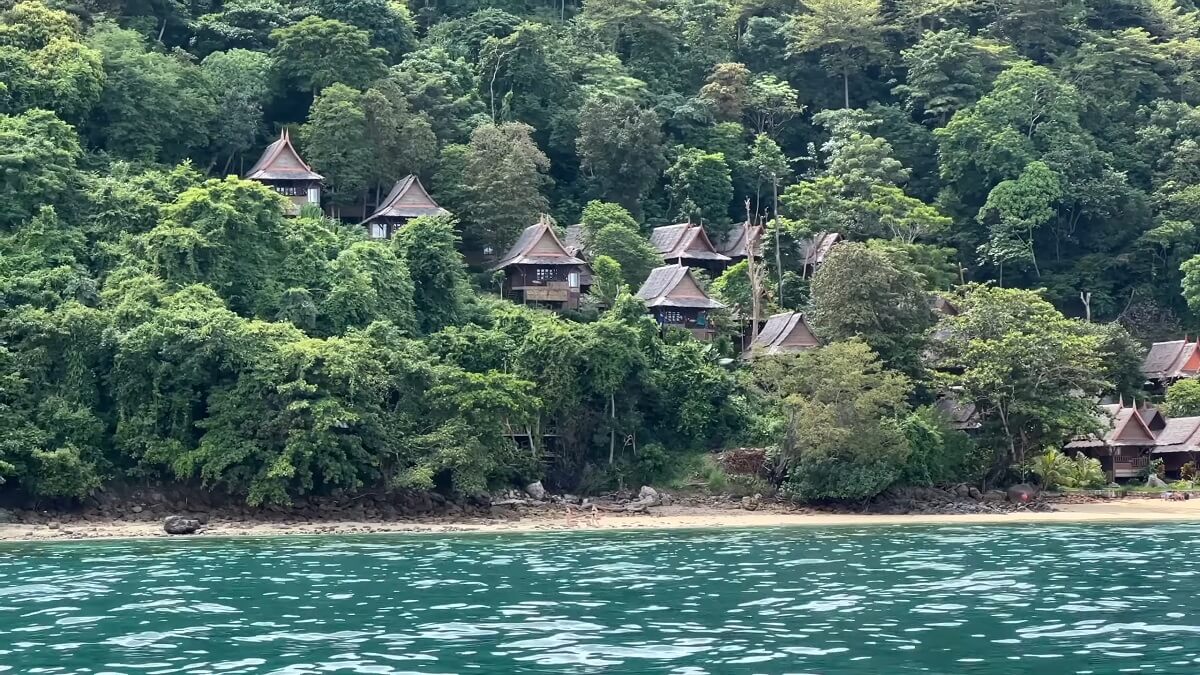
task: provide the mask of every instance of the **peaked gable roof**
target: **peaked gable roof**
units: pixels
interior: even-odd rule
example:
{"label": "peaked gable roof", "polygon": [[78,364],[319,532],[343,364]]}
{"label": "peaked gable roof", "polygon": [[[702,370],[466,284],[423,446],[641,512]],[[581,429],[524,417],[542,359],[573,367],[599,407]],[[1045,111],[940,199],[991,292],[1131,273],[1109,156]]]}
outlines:
{"label": "peaked gable roof", "polygon": [[648,308],[663,307],[713,309],[724,308],[723,304],[710,298],[693,278],[688,267],[679,265],[668,265],[654,268],[635,296],[645,301]]}
{"label": "peaked gable roof", "polygon": [[1135,446],[1148,447],[1156,445],[1159,441],[1136,407],[1125,407],[1123,403],[1098,405],[1096,413],[1100,428],[1104,430],[1102,435],[1092,434],[1076,437],[1065,446],[1069,449],[1095,447]]}
{"label": "peaked gable roof", "polygon": [[1168,419],[1164,429],[1158,434],[1156,443],[1151,453],[1192,452],[1200,443],[1200,417],[1181,417]]}
{"label": "peaked gable roof", "polygon": [[423,216],[449,215],[449,212],[439,206],[433,199],[416,176],[410,174],[396,183],[375,212],[363,221],[363,225],[382,218],[408,219]]}
{"label": "peaked gable roof", "polygon": [[1132,407],[1128,408],[1121,407],[1114,417],[1112,429],[1106,436],[1105,440],[1111,445],[1130,445],[1145,446],[1155,444],[1155,434],[1150,429],[1136,408]]}
{"label": "peaked gable roof", "polygon": [[818,347],[819,342],[807,323],[802,313],[793,311],[772,315],[749,348],[747,354],[756,353],[769,354],[792,353]]}
{"label": "peaked gable roof", "polygon": [[684,223],[656,228],[652,231],[650,242],[665,260],[698,260],[729,261],[728,257],[718,252],[702,226]]}
{"label": "peaked gable roof", "polygon": [[304,162],[290,141],[290,134],[286,126],[282,131],[279,139],[268,146],[257,161],[246,174],[245,178],[252,180],[295,180],[318,181],[323,180],[323,176],[315,172]]}
{"label": "peaked gable roof", "polygon": [[761,225],[752,225],[748,227],[743,223],[730,229],[722,240],[716,244],[716,252],[731,258],[745,258],[749,256],[747,248],[749,239],[755,241],[754,254],[756,258],[761,257],[762,253],[762,238],[765,228]]}
{"label": "peaked gable roof", "polygon": [[1195,375],[1200,372],[1200,342],[1191,342],[1186,338],[1181,340],[1153,343],[1143,362],[1142,371],[1146,378],[1152,380],[1173,379]]}
{"label": "peaked gable roof", "polygon": [[490,269],[497,270],[513,265],[522,264],[549,266],[554,265],[565,265],[586,266],[585,262],[571,254],[559,239],[548,219],[543,217],[539,222],[526,228],[502,259]]}
{"label": "peaked gable roof", "polygon": [[821,232],[814,235],[802,244],[802,256],[805,265],[815,267],[822,264],[832,248],[843,239],[841,235],[837,233]]}
{"label": "peaked gable roof", "polygon": [[573,255],[580,256],[585,255],[584,234],[584,229],[582,224],[576,224],[567,227],[561,240],[563,245],[567,251]]}

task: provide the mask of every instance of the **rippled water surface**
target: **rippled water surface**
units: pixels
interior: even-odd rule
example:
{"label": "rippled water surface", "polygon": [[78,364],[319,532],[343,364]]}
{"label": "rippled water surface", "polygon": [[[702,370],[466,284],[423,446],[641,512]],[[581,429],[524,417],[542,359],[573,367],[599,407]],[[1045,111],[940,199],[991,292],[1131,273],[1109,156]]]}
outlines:
{"label": "rippled water surface", "polygon": [[484,536],[210,540],[0,546],[0,671],[14,673],[164,674],[169,673],[714,673],[1200,673],[1200,525],[1131,526],[925,527]]}

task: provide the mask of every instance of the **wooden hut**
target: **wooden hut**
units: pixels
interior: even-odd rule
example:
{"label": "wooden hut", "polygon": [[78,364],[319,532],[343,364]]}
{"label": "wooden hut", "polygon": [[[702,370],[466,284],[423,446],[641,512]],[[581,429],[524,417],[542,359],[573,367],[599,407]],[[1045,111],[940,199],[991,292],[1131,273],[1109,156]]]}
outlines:
{"label": "wooden hut", "polygon": [[724,269],[730,262],[730,258],[718,252],[702,226],[686,223],[655,228],[652,232],[649,243],[661,254],[665,262],[701,268],[716,272]]}
{"label": "wooden hut", "polygon": [[680,265],[667,265],[654,269],[638,291],[636,296],[644,301],[650,312],[661,326],[673,326],[690,330],[699,340],[711,340],[715,333],[709,314],[711,310],[724,308],[723,304],[710,298],[695,280],[688,267]]}
{"label": "wooden hut", "polygon": [[438,205],[415,175],[410,175],[397,182],[375,211],[360,224],[367,230],[368,236],[374,239],[384,239],[391,238],[397,230],[413,219],[422,216],[433,216],[446,215],[450,213]]}
{"label": "wooden hut", "polygon": [[567,251],[547,218],[543,218],[536,224],[525,229],[516,242],[492,270],[503,270],[505,274],[504,295],[517,302],[540,305],[553,309],[572,309],[578,307],[581,295],[587,291],[591,283],[591,271],[586,262]]}
{"label": "wooden hut", "polygon": [[1154,343],[1143,361],[1142,370],[1147,382],[1154,388],[1163,389],[1173,382],[1181,379],[1197,377],[1200,373],[1200,344],[1190,341],[1186,338],[1180,340]]}
{"label": "wooden hut", "polygon": [[[1135,477],[1147,463],[1149,454],[1162,440],[1162,433],[1157,436],[1148,426],[1137,408],[1133,406],[1127,407],[1122,403],[1098,406],[1097,417],[1102,433],[1078,437],[1067,443],[1065,449],[1071,454],[1079,452],[1099,460],[1103,469],[1112,480]],[[1180,424],[1171,432],[1175,435],[1188,435]],[[1165,429],[1171,428],[1169,423]]]}
{"label": "wooden hut", "polygon": [[742,354],[742,358],[749,360],[759,356],[764,356],[794,353],[819,347],[820,343],[800,312],[791,311],[772,315],[768,320],[748,349]]}
{"label": "wooden hut", "polygon": [[246,174],[244,178],[262,183],[269,186],[289,200],[285,212],[289,216],[297,216],[305,205],[320,206],[322,176],[311,169],[298,154],[291,142],[289,130],[285,126],[279,139],[268,146],[258,160]]}

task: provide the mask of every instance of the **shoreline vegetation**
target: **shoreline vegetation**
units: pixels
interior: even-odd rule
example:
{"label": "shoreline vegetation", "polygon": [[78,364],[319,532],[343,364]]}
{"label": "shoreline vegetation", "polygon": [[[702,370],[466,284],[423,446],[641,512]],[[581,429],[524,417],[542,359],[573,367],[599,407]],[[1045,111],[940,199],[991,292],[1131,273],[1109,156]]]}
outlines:
{"label": "shoreline vegetation", "polygon": [[[494,510],[490,495],[524,486],[586,497],[630,486],[677,485],[851,510],[884,498],[891,513],[910,513],[896,492],[954,487],[982,504],[920,508],[995,512],[1013,492],[1106,488],[1121,479],[1173,490],[1197,488],[1200,440],[1200,178],[1200,13],[1194,0],[1139,2],[805,0],[799,3],[716,0],[228,0],[192,3],[0,1],[0,505],[90,515],[99,523],[182,517],[178,530],[200,527],[199,516],[354,522]],[[177,498],[125,503],[115,491],[152,484]]]}
{"label": "shoreline vegetation", "polygon": [[170,537],[163,532],[162,520],[51,520],[35,523],[0,523],[0,542],[151,539],[388,534],[526,533],[582,531],[726,529],[731,528],[995,524],[1008,525],[1089,523],[1200,522],[1200,500],[1172,501],[1154,498],[1131,498],[1052,502],[1052,510],[1002,510],[974,513],[911,513],[901,514],[824,511],[780,503],[765,504],[751,512],[736,505],[678,504],[651,507],[644,512],[600,512],[594,516],[576,507],[570,519],[564,506],[557,504],[510,510],[491,516],[453,515],[384,520],[322,519],[307,520],[290,518],[276,521],[259,518],[212,519],[196,535]]}

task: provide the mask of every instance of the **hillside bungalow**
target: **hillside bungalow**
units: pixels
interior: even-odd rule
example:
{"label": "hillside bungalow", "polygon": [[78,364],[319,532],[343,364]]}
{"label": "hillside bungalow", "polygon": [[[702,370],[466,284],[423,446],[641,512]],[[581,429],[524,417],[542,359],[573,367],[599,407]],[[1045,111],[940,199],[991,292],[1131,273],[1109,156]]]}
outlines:
{"label": "hillside bungalow", "polygon": [[755,258],[758,259],[762,257],[762,239],[765,228],[761,225],[752,225],[748,227],[743,223],[730,229],[724,238],[715,244],[717,252],[729,258],[732,264],[748,259],[750,242],[755,242],[753,247]]}
{"label": "hillside bungalow", "polygon": [[544,217],[538,223],[525,229],[516,242],[500,261],[490,270],[503,270],[505,274],[503,290],[504,296],[521,303],[542,306],[557,310],[578,308],[581,294],[586,293],[591,283],[591,271],[586,262],[568,252],[557,236],[549,220]]}
{"label": "hillside bungalow", "polygon": [[371,239],[387,239],[392,237],[396,231],[413,219],[422,216],[432,216],[449,215],[449,212],[439,206],[429,194],[415,175],[410,175],[397,182],[375,211],[361,223]]}
{"label": "hillside bungalow", "polygon": [[820,343],[808,325],[802,313],[793,311],[776,314],[771,316],[750,346],[741,356],[742,359],[751,360],[755,357],[795,353],[820,347]]}
{"label": "hillside bungalow", "polygon": [[322,176],[311,169],[298,154],[290,140],[290,133],[285,126],[279,139],[268,146],[257,161],[245,175],[246,179],[262,183],[270,187],[288,199],[288,204],[285,210],[286,215],[297,216],[305,205],[320,206]]}
{"label": "hillside bungalow", "polygon": [[671,326],[689,329],[697,339],[708,341],[716,334],[709,316],[711,310],[724,308],[723,304],[710,298],[695,280],[688,267],[679,265],[667,265],[654,269],[637,293],[637,297],[644,301],[650,312],[661,326]]}
{"label": "hillside bungalow", "polygon": [[1154,343],[1144,359],[1142,371],[1147,381],[1153,388],[1161,389],[1178,380],[1200,376],[1200,349],[1197,342],[1192,342],[1186,338],[1181,340]]}
{"label": "hillside bungalow", "polygon": [[650,242],[667,263],[703,268],[712,271],[722,271],[730,262],[730,258],[718,252],[702,226],[686,223],[655,228],[651,233]]}
{"label": "hillside bungalow", "polygon": [[1161,443],[1168,433],[1173,436],[1190,435],[1196,425],[1186,435],[1184,426],[1176,424],[1173,430],[1169,422],[1163,432],[1157,436],[1149,427],[1136,407],[1127,407],[1122,403],[1098,406],[1098,420],[1102,433],[1078,437],[1067,443],[1065,449],[1072,454],[1077,451],[1099,460],[1103,469],[1110,479],[1133,478],[1148,463],[1151,450]]}

